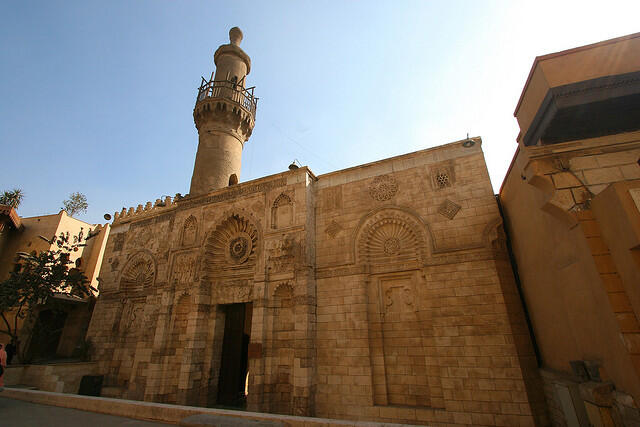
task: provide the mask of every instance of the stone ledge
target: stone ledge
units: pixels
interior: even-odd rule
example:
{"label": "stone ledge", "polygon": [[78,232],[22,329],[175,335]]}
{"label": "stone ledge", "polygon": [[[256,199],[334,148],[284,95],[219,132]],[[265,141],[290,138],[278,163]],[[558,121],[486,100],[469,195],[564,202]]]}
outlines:
{"label": "stone ledge", "polygon": [[231,410],[205,408],[118,399],[75,395],[69,394],[10,388],[5,388],[0,393],[0,397],[26,401],[34,403],[56,406],[125,417],[143,420],[183,425],[181,422],[189,417],[200,414],[209,415],[216,417],[232,417],[238,420],[257,421],[267,422],[273,425],[279,424],[294,427],[317,427],[344,426],[369,427],[392,427],[406,425],[389,423],[348,421],[319,418],[281,415]]}

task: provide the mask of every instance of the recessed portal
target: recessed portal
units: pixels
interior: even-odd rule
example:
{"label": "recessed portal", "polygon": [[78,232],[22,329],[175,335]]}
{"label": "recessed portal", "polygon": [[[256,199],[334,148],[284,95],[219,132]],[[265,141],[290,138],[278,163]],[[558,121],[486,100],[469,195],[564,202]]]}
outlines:
{"label": "recessed portal", "polygon": [[218,389],[218,404],[231,406],[244,407],[246,403],[246,389],[248,358],[248,346],[250,339],[252,308],[252,303],[242,303],[238,304],[231,304],[223,306],[225,317],[225,324]]}
{"label": "recessed portal", "polygon": [[27,356],[31,360],[51,359],[56,357],[59,344],[67,317],[67,313],[59,310],[48,309],[40,312],[37,319],[31,339]]}

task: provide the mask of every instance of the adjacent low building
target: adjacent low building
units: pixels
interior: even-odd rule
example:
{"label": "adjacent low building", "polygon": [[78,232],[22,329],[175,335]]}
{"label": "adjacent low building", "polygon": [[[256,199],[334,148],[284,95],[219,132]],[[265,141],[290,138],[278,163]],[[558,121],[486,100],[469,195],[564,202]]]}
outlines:
{"label": "adjacent low building", "polygon": [[517,151],[500,192],[500,200],[507,218],[506,223],[539,353],[549,411],[555,425],[640,425],[637,406],[640,401],[640,239],[640,33],[536,58],[515,112],[520,128]]}
{"label": "adjacent low building", "polygon": [[[18,252],[40,252],[59,249],[48,240],[62,233],[77,237],[81,230],[86,238],[90,231],[97,236],[88,240],[85,245],[70,253],[70,259],[86,276],[91,286],[98,288],[98,276],[110,227],[86,223],[71,217],[63,210],[56,214],[32,217],[20,218],[12,207],[0,206],[0,218],[4,220],[4,227],[0,228],[0,282],[7,278],[16,265]],[[35,317],[30,319],[18,319],[18,329],[22,330],[23,321],[44,322],[47,326],[47,330],[54,331],[34,340],[30,329],[19,333],[21,345],[30,359],[43,359],[72,357],[77,354],[77,346],[83,343],[93,307],[93,302],[89,299],[59,297],[56,311],[45,305],[39,307],[34,313]],[[0,334],[0,342],[7,344],[11,338],[5,334]]]}

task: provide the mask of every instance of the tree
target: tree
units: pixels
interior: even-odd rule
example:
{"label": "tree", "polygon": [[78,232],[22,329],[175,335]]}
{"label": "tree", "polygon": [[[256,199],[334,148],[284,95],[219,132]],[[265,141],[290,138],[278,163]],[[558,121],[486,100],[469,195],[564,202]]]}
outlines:
{"label": "tree", "polygon": [[[17,253],[16,268],[10,274],[9,278],[0,283],[0,332],[11,337],[20,352],[18,337],[18,322],[34,312],[39,305],[45,304],[50,301],[54,295],[61,295],[81,297],[90,296],[98,290],[91,286],[83,272],[76,268],[71,258],[71,253],[86,245],[86,240],[95,237],[90,231],[85,239],[82,228],[77,236],[70,237],[69,233],[63,233],[50,239],[39,236],[51,245],[51,249],[38,253],[34,251],[30,253],[21,252]],[[19,353],[22,360],[24,353]]]}
{"label": "tree", "polygon": [[79,213],[84,213],[87,211],[88,205],[86,196],[81,193],[77,192],[70,194],[69,199],[63,201],[63,209],[67,212],[69,216],[74,216]]}
{"label": "tree", "polygon": [[24,194],[22,190],[18,188],[14,188],[13,190],[8,191],[4,191],[0,196],[0,204],[11,206],[12,208],[17,209],[21,203],[24,196]]}

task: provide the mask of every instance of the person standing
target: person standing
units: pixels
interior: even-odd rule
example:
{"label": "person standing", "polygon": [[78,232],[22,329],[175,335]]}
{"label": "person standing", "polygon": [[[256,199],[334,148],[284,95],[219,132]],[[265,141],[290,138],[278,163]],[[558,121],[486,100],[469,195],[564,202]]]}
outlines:
{"label": "person standing", "polygon": [[0,375],[0,391],[3,390],[4,384],[4,375],[6,371],[7,361],[7,354],[4,349],[2,344],[0,344],[0,366],[2,366],[2,375]]}
{"label": "person standing", "polygon": [[15,355],[16,351],[16,345],[15,347],[13,339],[10,343],[6,344],[5,349],[7,356],[6,364],[9,365],[12,363],[13,356]]}

